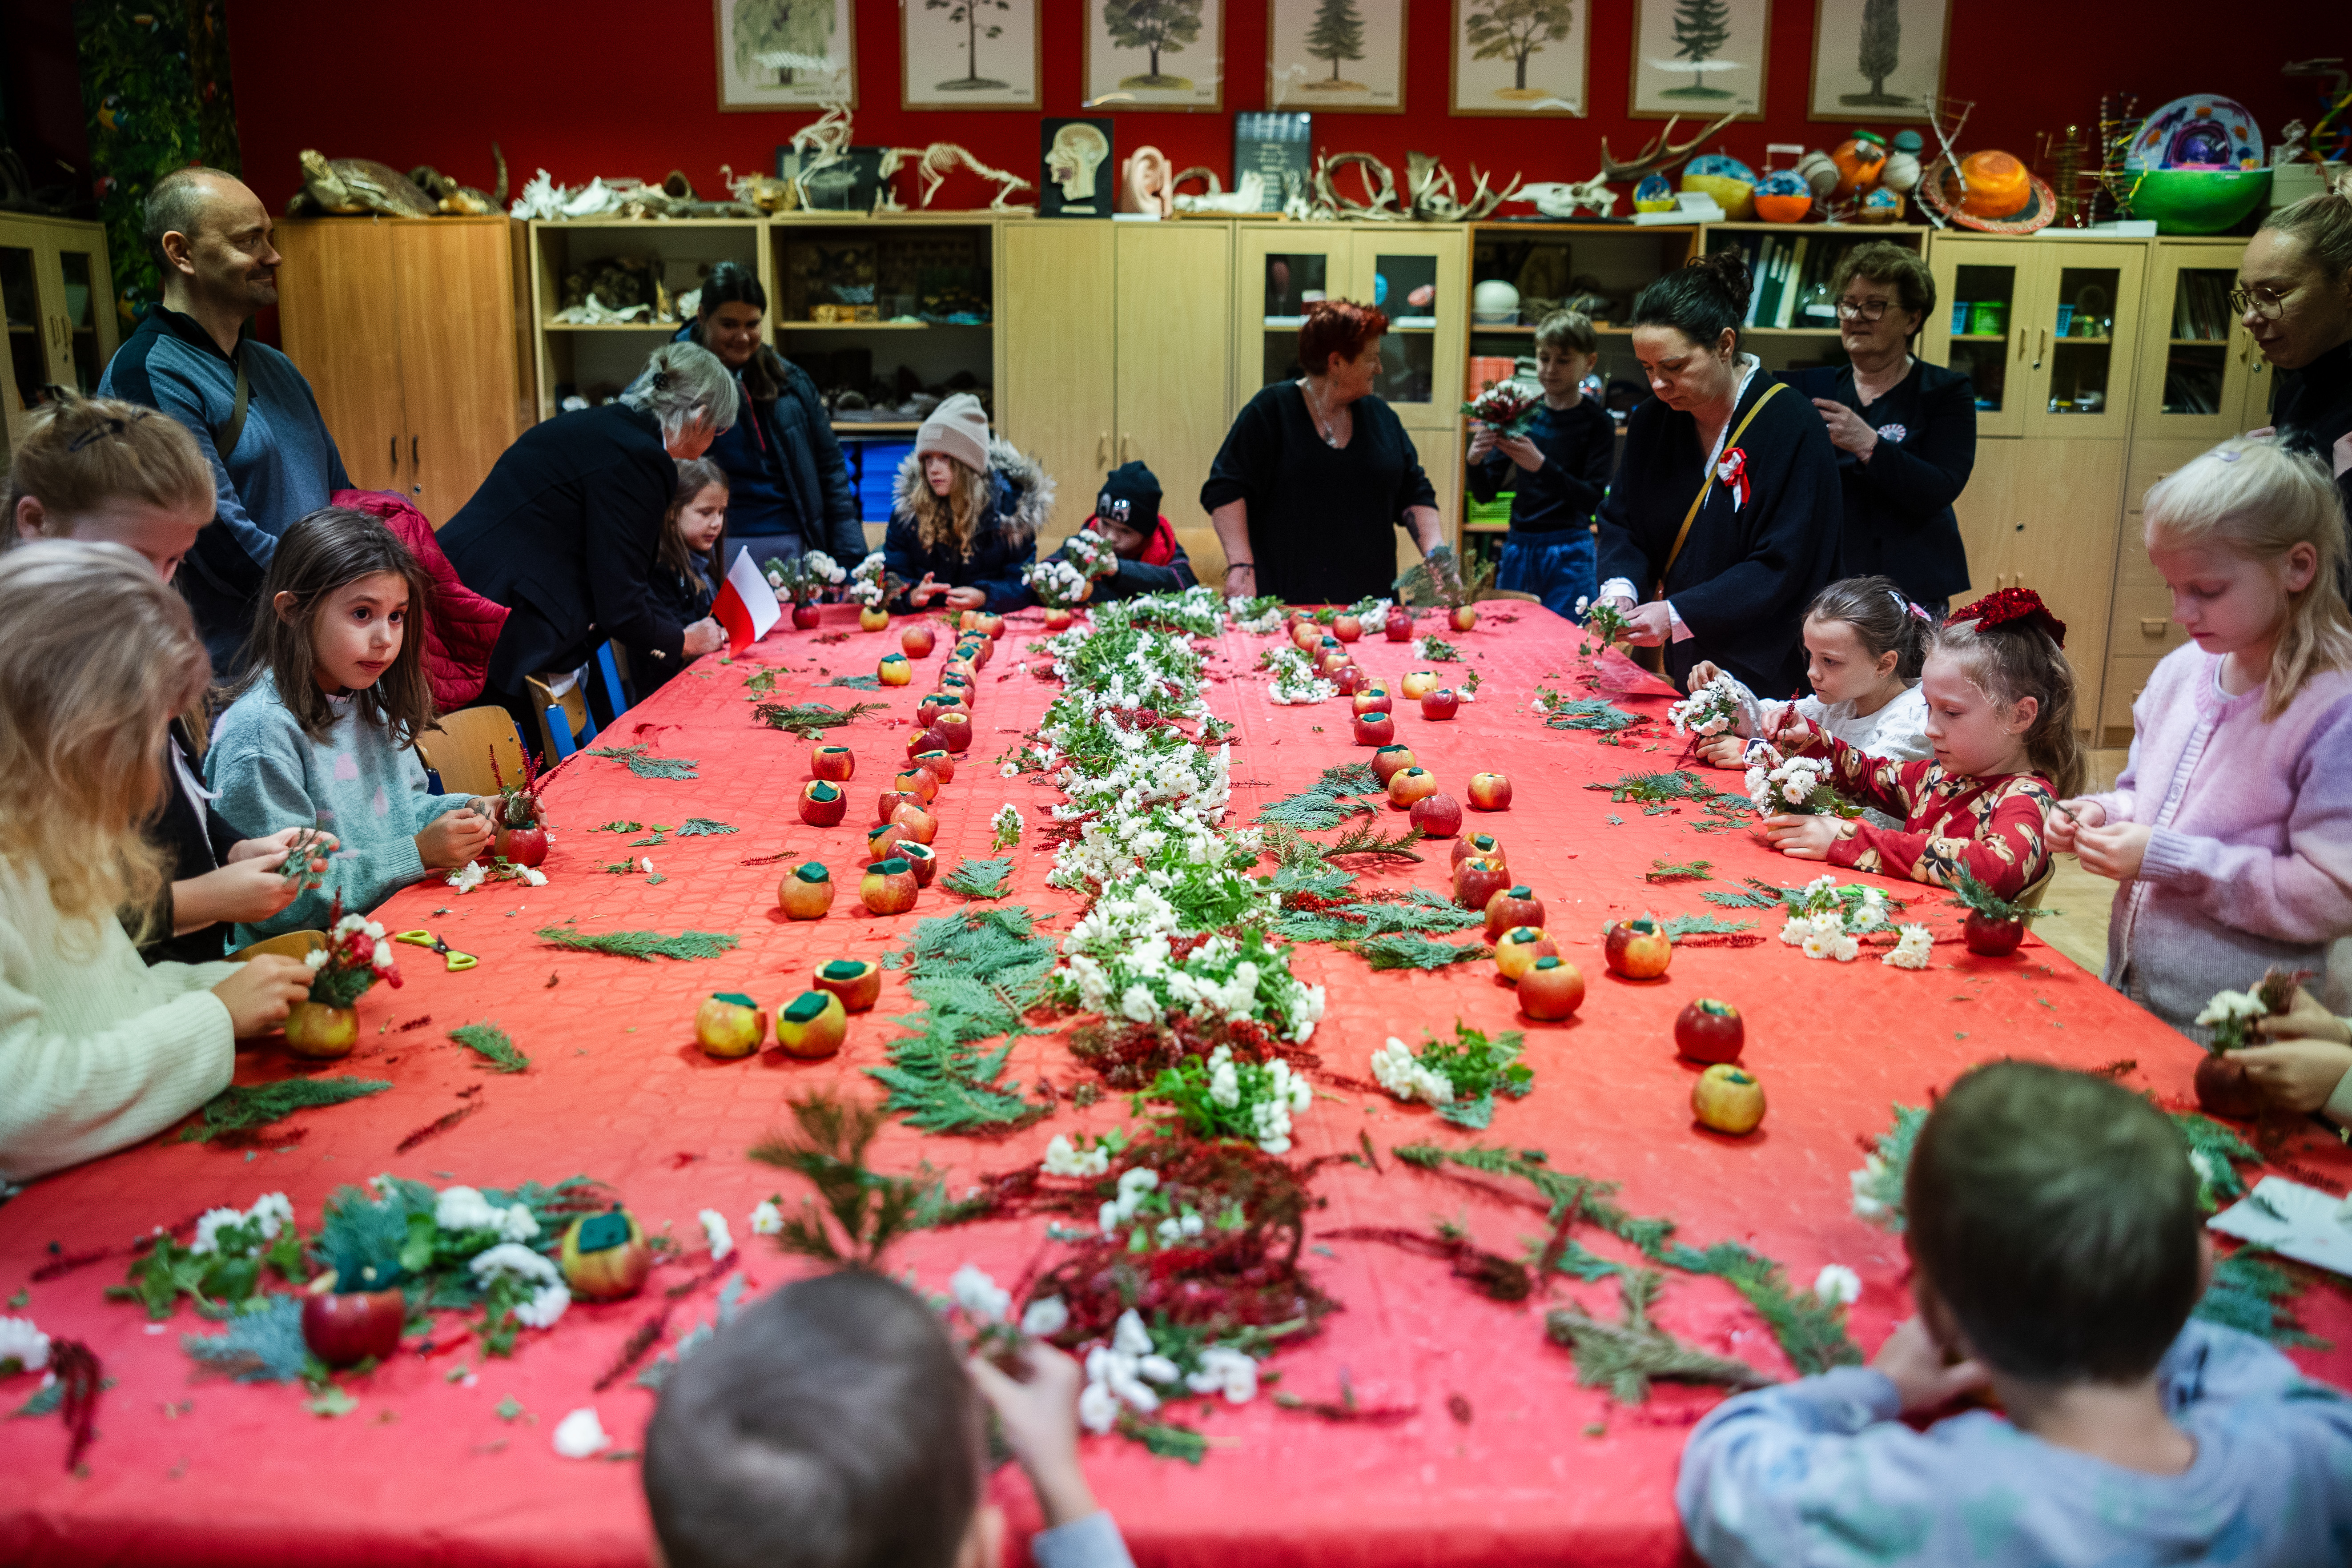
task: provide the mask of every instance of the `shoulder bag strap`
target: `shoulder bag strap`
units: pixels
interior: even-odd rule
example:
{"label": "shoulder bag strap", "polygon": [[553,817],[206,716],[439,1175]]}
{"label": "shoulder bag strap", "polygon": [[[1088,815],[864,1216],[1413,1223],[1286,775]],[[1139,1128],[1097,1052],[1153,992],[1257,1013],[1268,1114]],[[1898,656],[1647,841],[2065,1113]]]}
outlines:
{"label": "shoulder bag strap", "polygon": [[[1682,551],[1708,495],[1715,479],[1715,464],[1710,462],[1700,490],[1686,512],[1666,562],[1659,574],[1657,595],[1662,599],[1665,595],[1665,579]],[[1765,389],[1734,429],[1724,449],[1735,447],[1765,404],[1786,386],[1787,383],[1777,381]]]}
{"label": "shoulder bag strap", "polygon": [[238,441],[247,420],[250,388],[247,369],[240,351],[236,357],[236,369],[233,408],[228,420],[215,437],[215,449],[225,468]]}

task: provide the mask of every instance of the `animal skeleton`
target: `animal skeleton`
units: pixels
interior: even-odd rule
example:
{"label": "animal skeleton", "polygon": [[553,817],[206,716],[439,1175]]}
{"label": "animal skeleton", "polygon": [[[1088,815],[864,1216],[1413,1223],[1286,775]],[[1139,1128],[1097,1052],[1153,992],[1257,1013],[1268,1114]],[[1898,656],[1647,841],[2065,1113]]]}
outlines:
{"label": "animal skeleton", "polygon": [[[1396,221],[1409,218],[1412,215],[1396,204],[1396,184],[1392,170],[1371,153],[1351,152],[1318,157],[1313,172],[1313,187],[1319,204],[1341,218],[1369,221]],[[1337,170],[1349,164],[1357,166],[1371,199],[1368,204],[1338,194],[1331,180]]]}
{"label": "animal skeleton", "polygon": [[1460,201],[1454,176],[1434,155],[1418,153],[1408,153],[1408,198],[1412,216],[1420,220],[1444,222],[1473,222],[1482,220],[1520,188],[1517,174],[1502,192],[1490,191],[1488,178],[1473,164],[1474,190],[1468,202]]}
{"label": "animal skeleton", "polygon": [[820,118],[793,132],[788,142],[794,153],[804,156],[803,164],[793,179],[798,207],[809,206],[808,181],[820,170],[843,161],[850,142],[852,111],[847,103],[824,104]]}
{"label": "animal skeleton", "polygon": [[1615,194],[1608,189],[1608,175],[1599,173],[1586,181],[1574,183],[1549,182],[1521,184],[1505,200],[1531,202],[1541,216],[1560,220],[1572,217],[1580,208],[1589,208],[1597,216],[1607,217],[1612,213]]}
{"label": "animal skeleton", "polygon": [[1670,141],[1679,116],[1670,118],[1659,134],[1647,142],[1630,163],[1619,163],[1611,157],[1605,136],[1601,144],[1602,170],[1607,178],[1618,181],[1634,181],[1685,159],[1707,139],[1721,131],[1738,116],[1737,109],[1725,114],[1679,146]]}
{"label": "animal skeleton", "polygon": [[892,197],[890,178],[903,166],[911,166],[924,183],[919,205],[928,209],[948,174],[961,166],[998,185],[988,210],[1009,212],[1034,212],[1034,205],[1012,203],[1013,193],[1034,189],[1033,184],[1011,173],[984,164],[959,144],[940,142],[920,149],[894,147],[884,150],[878,171],[883,185],[876,211],[905,210]]}
{"label": "animal skeleton", "polygon": [[1264,174],[1255,170],[1244,171],[1234,192],[1223,192],[1217,174],[1203,166],[1184,170],[1170,182],[1171,189],[1187,179],[1204,178],[1210,187],[1206,195],[1175,194],[1172,198],[1174,211],[1180,214],[1255,214],[1263,210],[1265,185]]}

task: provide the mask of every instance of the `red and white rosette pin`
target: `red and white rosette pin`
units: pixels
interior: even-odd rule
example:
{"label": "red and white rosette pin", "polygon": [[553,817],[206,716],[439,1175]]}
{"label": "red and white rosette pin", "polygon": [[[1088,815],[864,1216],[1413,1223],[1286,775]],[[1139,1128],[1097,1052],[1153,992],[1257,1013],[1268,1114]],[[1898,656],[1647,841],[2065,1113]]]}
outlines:
{"label": "red and white rosette pin", "polygon": [[1716,479],[1731,493],[1735,511],[1741,509],[1748,499],[1750,487],[1747,472],[1747,457],[1741,448],[1734,447],[1725,453],[1716,468]]}

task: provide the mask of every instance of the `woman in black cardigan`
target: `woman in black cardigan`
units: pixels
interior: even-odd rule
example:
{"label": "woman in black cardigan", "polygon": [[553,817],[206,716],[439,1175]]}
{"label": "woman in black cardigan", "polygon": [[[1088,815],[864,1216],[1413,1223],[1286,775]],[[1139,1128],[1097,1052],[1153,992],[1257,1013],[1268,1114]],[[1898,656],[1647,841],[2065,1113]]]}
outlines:
{"label": "woman in black cardigan", "polygon": [[1970,583],[1965,551],[1953,506],[1972,471],[1976,440],[1975,394],[1968,375],[1913,358],[1911,343],[1936,307],[1934,279],[1916,251],[1875,240],[1846,251],[1832,279],[1846,366],[1790,372],[1784,378],[1819,410],[1836,450],[1844,508],[1840,576],[1884,575],[1895,581],[1912,603],[1937,614]]}
{"label": "woman in black cardigan", "polygon": [[533,674],[577,668],[607,638],[618,640],[632,657],[671,669],[725,645],[726,633],[712,618],[682,626],[659,605],[651,580],[664,522],[677,483],[677,460],[698,458],[738,417],[737,383],[715,355],[693,343],[671,342],[654,352],[646,374],[614,403],[557,416],[531,427],[503,453],[478,490],[436,538],[467,587],[511,610],[491,655],[488,692],[517,715],[526,737],[537,731],[525,682]]}
{"label": "woman in black cardigan", "polygon": [[1654,395],[1629,416],[1625,451],[1598,517],[1600,600],[1615,602],[1633,622],[1629,642],[1665,647],[1665,669],[1678,683],[1703,659],[1728,670],[1761,695],[1791,696],[1802,689],[1806,656],[1800,637],[1803,607],[1836,574],[1841,510],[1835,456],[1819,414],[1738,347],[1750,279],[1736,252],[1706,256],[1649,284],[1635,302],[1632,323],[1634,352]]}

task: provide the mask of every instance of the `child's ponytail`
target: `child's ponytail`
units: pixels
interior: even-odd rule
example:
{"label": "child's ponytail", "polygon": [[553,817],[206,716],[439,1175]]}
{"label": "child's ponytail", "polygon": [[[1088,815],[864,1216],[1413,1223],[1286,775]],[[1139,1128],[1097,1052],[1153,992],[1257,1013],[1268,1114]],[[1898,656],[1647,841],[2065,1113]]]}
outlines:
{"label": "child's ponytail", "polygon": [[1874,575],[1843,579],[1823,588],[1806,608],[1805,617],[1841,622],[1852,626],[1869,657],[1874,661],[1891,651],[1897,655],[1895,674],[1906,684],[1918,680],[1934,620],[1928,613],[1907,599],[1891,578]]}
{"label": "child's ponytail", "polygon": [[2037,712],[2022,741],[2030,763],[2063,798],[2081,792],[2086,773],[2086,752],[2074,721],[2077,700],[2074,672],[2063,651],[2064,626],[2031,589],[2003,589],[1969,604],[1929,634],[1927,650],[1957,661],[1975,685],[2001,710],[2011,710],[2029,696],[2037,701]]}
{"label": "child's ponytail", "polygon": [[16,542],[18,504],[28,496],[39,502],[44,537],[65,537],[74,519],[100,510],[112,501],[128,500],[209,521],[215,505],[215,477],[194,439],[177,422],[153,409],[117,400],[86,398],[66,388],[50,388],[54,400],[31,411],[10,465],[5,527],[0,530],[0,549]]}

